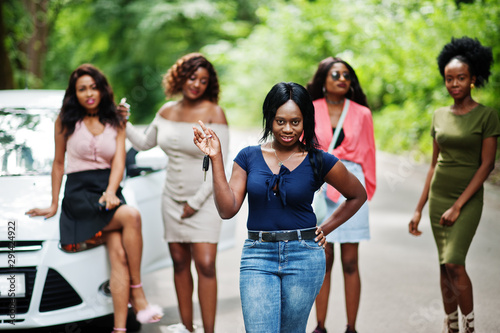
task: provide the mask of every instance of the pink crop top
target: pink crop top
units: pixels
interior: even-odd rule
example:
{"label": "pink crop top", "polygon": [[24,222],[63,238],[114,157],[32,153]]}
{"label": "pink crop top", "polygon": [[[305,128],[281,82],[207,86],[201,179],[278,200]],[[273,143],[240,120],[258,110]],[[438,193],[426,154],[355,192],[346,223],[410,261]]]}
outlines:
{"label": "pink crop top", "polygon": [[68,138],[66,146],[66,153],[67,159],[66,172],[67,174],[81,171],[101,169],[107,169],[111,168],[111,163],[116,151],[116,142],[117,130],[109,124],[106,124],[103,132],[95,137],[88,129],[82,121],[78,121],[75,125],[74,133]]}

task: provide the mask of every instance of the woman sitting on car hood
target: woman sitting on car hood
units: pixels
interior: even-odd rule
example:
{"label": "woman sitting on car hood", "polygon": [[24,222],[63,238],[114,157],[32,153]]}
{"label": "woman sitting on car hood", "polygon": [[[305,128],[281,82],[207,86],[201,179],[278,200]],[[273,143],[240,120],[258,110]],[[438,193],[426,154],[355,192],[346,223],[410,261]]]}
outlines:
{"label": "woman sitting on car hood", "polygon": [[34,208],[25,213],[31,216],[42,216],[49,218],[55,215],[58,209],[58,200],[64,172],[67,176],[61,211],[60,223],[61,245],[66,251],[76,251],[83,245],[106,243],[111,265],[110,287],[112,294],[114,310],[114,332],[125,331],[129,300],[137,314],[137,320],[142,323],[157,322],[164,314],[159,306],[148,304],[142,287],[140,270],[142,251],[141,216],[135,208],[126,205],[120,186],[125,166],[125,130],[113,99],[113,92],[105,76],[93,65],[85,64],[80,66],[71,74],[61,110],[55,124],[55,154],[52,170],[52,202],[49,208]]}

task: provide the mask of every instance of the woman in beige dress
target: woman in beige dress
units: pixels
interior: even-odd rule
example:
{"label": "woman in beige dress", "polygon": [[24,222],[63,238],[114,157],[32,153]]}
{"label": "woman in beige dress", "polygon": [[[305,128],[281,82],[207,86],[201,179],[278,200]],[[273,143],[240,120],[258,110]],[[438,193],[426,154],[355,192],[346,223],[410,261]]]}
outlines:
{"label": "woman in beige dress", "polygon": [[167,97],[182,94],[181,100],[167,102],[160,109],[145,133],[138,132],[129,122],[127,126],[127,136],[137,150],[146,150],[158,145],[168,156],[167,176],[163,192],[162,211],[165,228],[165,238],[168,243],[174,267],[174,280],[182,323],[170,327],[171,331],[183,333],[194,331],[193,320],[193,279],[191,271],[191,263],[193,259],[198,275],[198,294],[203,324],[205,333],[210,333],[214,331],[217,296],[216,263],[216,254],[222,220],[217,211],[213,198],[211,172],[206,172],[206,180],[202,171],[202,164],[204,156],[197,147],[192,144],[192,127],[200,120],[214,128],[224,137],[220,140],[225,144],[224,151],[227,152],[228,128],[224,112],[218,104],[219,88],[217,75],[211,63],[200,53],[191,53],[180,58],[166,73],[163,80]]}

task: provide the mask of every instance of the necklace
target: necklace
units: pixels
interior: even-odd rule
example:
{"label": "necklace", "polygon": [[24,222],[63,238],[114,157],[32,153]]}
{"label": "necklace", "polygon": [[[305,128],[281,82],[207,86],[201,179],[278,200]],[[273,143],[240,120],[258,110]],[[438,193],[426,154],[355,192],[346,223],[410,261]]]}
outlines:
{"label": "necklace", "polygon": [[285,162],[289,160],[296,152],[295,151],[287,158],[283,161],[280,159],[279,158],[277,154],[275,149],[273,148],[273,144],[271,141],[271,148],[273,149],[275,156],[278,161],[278,166],[280,166],[281,167],[284,163]]}
{"label": "necklace", "polygon": [[328,99],[325,97],[326,102],[329,104],[335,105],[339,105],[343,103],[344,103],[344,99],[343,99],[339,101],[332,101]]}
{"label": "necklace", "polygon": [[98,112],[94,113],[86,113],[86,116],[91,117],[97,117],[98,116]]}

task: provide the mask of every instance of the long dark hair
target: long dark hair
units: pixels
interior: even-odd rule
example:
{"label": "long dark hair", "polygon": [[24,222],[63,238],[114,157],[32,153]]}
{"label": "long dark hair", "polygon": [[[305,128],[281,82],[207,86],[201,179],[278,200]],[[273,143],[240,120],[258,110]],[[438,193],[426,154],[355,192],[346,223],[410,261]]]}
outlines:
{"label": "long dark hair", "polygon": [[322,157],[319,150],[319,147],[315,132],[315,112],[311,97],[305,88],[299,84],[292,82],[281,82],[274,85],[269,92],[266,97],[263,104],[263,122],[264,130],[260,142],[266,141],[272,134],[272,127],[278,108],[290,100],[294,101],[301,111],[303,118],[303,134],[299,144],[306,151],[313,153],[308,155],[314,171],[315,177],[319,178],[319,171],[322,165]]}
{"label": "long dark hair", "polygon": [[85,117],[86,111],[78,101],[76,93],[76,83],[79,78],[85,75],[89,75],[93,78],[100,93],[100,102],[98,106],[98,111],[99,121],[104,124],[108,123],[115,127],[121,127],[121,119],[117,112],[112,89],[103,73],[93,65],[89,64],[83,64],[73,71],[70,76],[68,86],[65,93],[61,110],[60,117],[62,124],[62,130],[66,138],[73,134],[76,123]]}
{"label": "long dark hair", "polygon": [[207,69],[209,76],[209,81],[206,90],[201,98],[206,99],[214,103],[218,102],[220,90],[217,74],[212,64],[200,53],[190,53],[180,58],[176,62],[166,73],[163,78],[163,83],[166,96],[170,97],[182,92],[182,88],[187,79],[200,67]]}
{"label": "long dark hair", "polygon": [[329,57],[322,60],[319,64],[317,70],[312,79],[307,85],[307,90],[313,100],[319,99],[324,97],[323,88],[329,71],[335,63],[342,63],[347,67],[351,76],[350,88],[345,97],[359,104],[369,108],[367,100],[356,74],[353,68],[345,61],[337,57]]}

